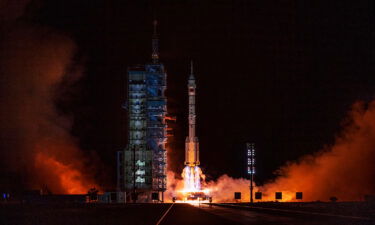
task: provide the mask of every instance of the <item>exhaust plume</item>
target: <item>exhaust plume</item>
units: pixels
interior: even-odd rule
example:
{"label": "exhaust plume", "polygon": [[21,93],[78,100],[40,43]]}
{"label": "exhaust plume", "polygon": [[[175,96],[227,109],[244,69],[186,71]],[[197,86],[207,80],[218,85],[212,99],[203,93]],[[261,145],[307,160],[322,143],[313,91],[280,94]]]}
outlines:
{"label": "exhaust plume", "polygon": [[[250,181],[246,179],[242,178],[237,179],[229,177],[229,176],[225,174],[221,176],[215,181],[212,181],[208,182],[206,186],[210,190],[210,194],[213,198],[213,202],[234,202],[234,192],[241,192],[241,201],[249,202],[250,200],[250,188],[249,190]],[[256,187],[253,191],[257,191]]]}
{"label": "exhaust plume", "polygon": [[21,185],[25,188],[39,188],[46,187],[54,193],[67,193],[71,194],[86,193],[89,188],[97,186],[92,178],[87,174],[93,174],[84,156],[77,146],[76,142],[69,133],[72,123],[71,119],[59,112],[56,108],[56,102],[62,91],[62,85],[76,80],[79,75],[76,71],[73,59],[75,51],[75,46],[72,40],[54,30],[29,24],[18,24],[4,35],[0,41],[0,80],[0,101],[2,105],[0,112],[0,122],[1,126],[0,133],[1,143],[0,164],[4,169],[2,184],[8,186],[2,188],[13,189]]}
{"label": "exhaust plume", "polygon": [[344,123],[344,130],[337,136],[334,144],[315,154],[303,157],[297,162],[289,163],[278,171],[281,176],[273,182],[266,185],[260,189],[268,193],[269,199],[274,198],[274,191],[283,191],[283,197],[285,201],[294,200],[295,192],[300,191],[304,192],[304,201],[313,201],[317,200],[328,201],[330,197],[334,196],[343,201],[348,201],[363,200],[364,195],[369,194],[375,194],[375,166],[374,162],[375,158],[375,100],[367,104],[363,102],[358,102],[353,105],[352,109]]}

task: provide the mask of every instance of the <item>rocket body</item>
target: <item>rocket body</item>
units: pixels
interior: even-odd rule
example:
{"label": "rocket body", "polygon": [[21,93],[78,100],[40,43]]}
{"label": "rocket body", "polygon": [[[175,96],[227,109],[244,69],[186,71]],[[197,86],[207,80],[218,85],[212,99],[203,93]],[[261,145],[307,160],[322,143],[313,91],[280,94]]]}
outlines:
{"label": "rocket body", "polygon": [[201,178],[202,172],[198,165],[200,164],[199,157],[199,142],[196,136],[196,106],[195,102],[196,92],[196,86],[195,79],[193,73],[193,65],[191,62],[191,73],[189,77],[187,86],[188,90],[188,99],[189,97],[188,106],[189,112],[188,116],[189,132],[188,136],[186,137],[185,146],[185,167],[183,171],[182,175],[184,179],[184,190],[188,192],[197,192],[201,191]]}
{"label": "rocket body", "polygon": [[192,64],[191,67],[191,73],[188,80],[188,95],[189,101],[188,105],[189,109],[188,119],[189,127],[189,134],[186,138],[185,145],[185,165],[188,166],[192,167],[197,166],[200,164],[199,157],[199,142],[195,132],[196,126],[196,111],[195,104],[196,88],[195,79],[193,73]]}

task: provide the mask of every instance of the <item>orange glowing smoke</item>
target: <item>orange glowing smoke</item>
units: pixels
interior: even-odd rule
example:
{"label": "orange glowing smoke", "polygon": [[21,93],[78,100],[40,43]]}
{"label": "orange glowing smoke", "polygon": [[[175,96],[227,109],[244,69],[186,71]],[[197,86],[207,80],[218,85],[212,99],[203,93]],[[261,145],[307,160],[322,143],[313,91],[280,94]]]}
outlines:
{"label": "orange glowing smoke", "polygon": [[36,167],[39,167],[40,170],[46,170],[43,172],[48,172],[51,176],[55,176],[57,179],[57,183],[53,184],[53,190],[61,190],[63,194],[82,194],[86,193],[91,188],[97,186],[91,182],[86,180],[81,171],[77,170],[74,166],[69,164],[65,164],[57,160],[56,158],[47,156],[42,153],[38,153],[35,158]]}
{"label": "orange glowing smoke", "polygon": [[88,164],[91,164],[86,159],[83,154],[76,146],[69,136],[66,136],[65,133],[60,133],[63,135],[58,138],[56,137],[51,137],[38,140],[38,144],[35,145],[34,169],[38,174],[35,179],[34,183],[37,183],[46,187],[55,194],[84,194],[91,188],[99,188],[99,186],[95,184],[93,177],[94,168],[89,168]]}
{"label": "orange glowing smoke", "polygon": [[[261,187],[257,187],[254,191],[258,190],[263,192],[263,201],[275,201],[275,192],[283,192],[283,201],[296,201],[295,196],[295,192],[303,192],[303,201],[317,201],[315,200],[327,201],[334,196],[343,201],[352,201],[363,200],[364,195],[375,195],[375,100],[367,104],[360,102],[354,104],[345,123],[343,131],[337,136],[334,144],[315,154],[306,156],[295,162],[289,162],[277,172],[281,175],[276,180]],[[208,187],[211,191],[214,201],[223,202],[233,202],[233,192],[242,192],[242,201],[249,201],[249,180],[245,179],[234,179],[224,174],[215,182],[208,183]]]}
{"label": "orange glowing smoke", "polygon": [[281,177],[261,188],[270,194],[276,191],[291,192],[287,195],[294,196],[294,191],[300,191],[304,192],[304,200],[309,201],[319,200],[326,201],[331,197],[334,196],[343,201],[362,200],[365,194],[375,194],[375,100],[367,104],[360,102],[354,104],[342,132],[336,139],[335,143],[331,146],[313,155],[305,156],[297,162],[289,163],[279,170]]}
{"label": "orange glowing smoke", "polygon": [[176,177],[175,173],[169,170],[168,172],[167,170],[167,189],[165,193],[165,201],[168,202],[172,202],[172,198],[174,197],[178,197],[176,195],[178,194],[180,190],[183,190],[184,186],[183,180]]}
{"label": "orange glowing smoke", "polygon": [[5,184],[13,183],[14,188],[35,189],[46,188],[53,193],[65,194],[78,193],[87,193],[88,189],[94,187],[93,177],[97,171],[93,166],[98,166],[98,163],[91,163],[87,161],[92,158],[80,150],[76,140],[70,134],[73,123],[73,119],[57,109],[56,102],[61,99],[69,100],[69,96],[62,96],[81,76],[81,66],[74,61],[78,58],[75,53],[76,47],[72,40],[55,30],[44,27],[24,23],[20,24],[14,23],[2,36],[0,42],[0,66],[3,80],[0,84],[0,100],[5,107],[0,107],[0,137],[2,141],[0,147],[5,150],[0,152],[0,165],[4,170],[4,174],[15,174],[15,179],[11,179],[0,177],[0,188]]}
{"label": "orange glowing smoke", "polygon": [[[212,198],[213,202],[234,202],[234,192],[240,192],[242,193],[241,197],[241,201],[245,201],[249,202],[250,200],[250,189],[249,191],[250,182],[249,180],[241,178],[238,179],[232,178],[227,175],[223,175],[220,177],[215,181],[211,181],[207,183],[207,187],[210,191]],[[257,191],[256,187],[253,191]]]}

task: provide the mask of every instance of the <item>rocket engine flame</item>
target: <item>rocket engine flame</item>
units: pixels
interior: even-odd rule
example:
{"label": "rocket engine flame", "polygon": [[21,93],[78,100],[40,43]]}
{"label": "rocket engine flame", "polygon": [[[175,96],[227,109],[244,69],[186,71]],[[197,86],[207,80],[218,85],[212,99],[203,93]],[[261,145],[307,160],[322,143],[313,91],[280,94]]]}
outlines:
{"label": "rocket engine flame", "polygon": [[188,166],[186,166],[183,171],[182,175],[184,182],[184,187],[183,191],[186,192],[197,192],[201,191],[201,182],[202,172],[199,166],[192,167]]}

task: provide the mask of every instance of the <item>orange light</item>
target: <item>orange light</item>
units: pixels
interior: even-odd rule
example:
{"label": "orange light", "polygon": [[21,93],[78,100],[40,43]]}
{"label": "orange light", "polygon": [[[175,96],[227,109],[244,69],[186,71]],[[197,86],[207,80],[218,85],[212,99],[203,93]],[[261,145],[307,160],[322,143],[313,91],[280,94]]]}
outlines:
{"label": "orange light", "polygon": [[42,169],[50,174],[50,176],[57,177],[58,184],[54,184],[61,187],[63,193],[58,194],[85,194],[90,188],[97,187],[94,183],[87,180],[79,170],[68,164],[64,164],[63,162],[59,161],[55,158],[42,153],[37,153],[35,158],[35,162],[38,168]]}

